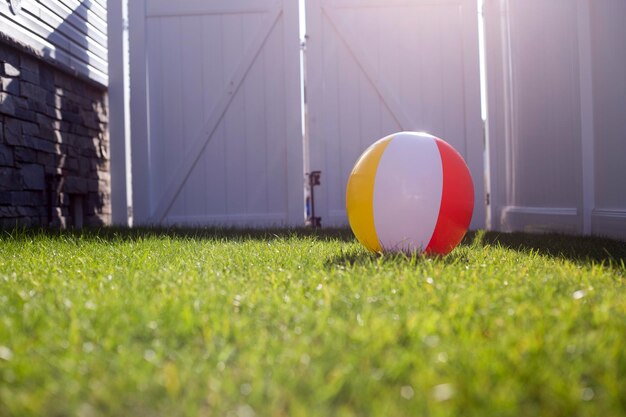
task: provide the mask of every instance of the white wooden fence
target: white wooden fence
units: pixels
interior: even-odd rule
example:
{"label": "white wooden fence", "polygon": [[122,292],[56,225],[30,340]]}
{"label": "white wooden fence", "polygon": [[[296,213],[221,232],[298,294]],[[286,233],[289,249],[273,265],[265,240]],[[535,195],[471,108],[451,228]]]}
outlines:
{"label": "white wooden fence", "polygon": [[136,223],[169,224],[283,225],[302,223],[302,155],[300,125],[299,50],[297,1],[289,0],[226,0],[204,1],[134,0],[130,3],[131,39],[131,83],[134,219]]}
{"label": "white wooden fence", "polygon": [[[476,184],[476,208],[472,228],[487,226],[497,230],[557,231],[626,237],[626,113],[626,2],[622,0],[485,0],[486,58],[488,100],[487,148],[481,120],[477,0],[306,0],[310,168],[323,171],[321,188],[316,192],[317,211],[325,224],[345,224],[345,182],[356,157],[374,140],[396,130],[426,130],[451,142],[465,156]],[[134,214],[137,223],[235,224],[239,225],[302,224],[302,140],[300,129],[301,98],[299,93],[298,8],[296,0],[178,0],[135,0],[131,2],[131,87]]]}
{"label": "white wooden fence", "polygon": [[499,230],[554,231],[626,237],[626,78],[626,3],[622,0],[487,0],[485,12],[487,49],[489,143],[491,168],[492,227]]}
{"label": "white wooden fence", "polygon": [[318,211],[325,224],[346,224],[345,193],[348,176],[359,155],[373,142],[391,133],[405,130],[425,131],[449,141],[465,158],[473,175],[477,203],[471,227],[484,227],[485,214],[484,197],[483,133],[480,109],[480,91],[477,4],[476,0],[307,0],[307,60],[311,166],[324,172]]}

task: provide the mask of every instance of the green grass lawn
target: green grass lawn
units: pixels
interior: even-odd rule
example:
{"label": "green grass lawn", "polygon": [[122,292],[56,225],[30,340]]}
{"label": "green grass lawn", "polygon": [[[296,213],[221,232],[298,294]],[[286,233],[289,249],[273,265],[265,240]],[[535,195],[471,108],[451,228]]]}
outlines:
{"label": "green grass lawn", "polygon": [[414,258],[369,255],[345,230],[306,231],[104,231],[65,232],[8,231],[0,235],[0,416],[510,416],[626,416],[626,245],[608,240],[525,235],[473,234],[447,258]]}

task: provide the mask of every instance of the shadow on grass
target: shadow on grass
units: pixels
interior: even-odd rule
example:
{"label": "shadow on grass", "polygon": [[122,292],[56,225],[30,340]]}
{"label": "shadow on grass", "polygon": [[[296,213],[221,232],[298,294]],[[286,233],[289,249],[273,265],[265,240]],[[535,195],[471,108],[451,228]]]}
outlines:
{"label": "shadow on grass", "polygon": [[[38,236],[63,239],[110,241],[136,241],[153,238],[228,241],[269,241],[293,238],[307,238],[324,241],[355,242],[355,237],[349,228],[327,228],[321,229],[299,228],[272,228],[262,229],[248,228],[186,227],[158,228],[131,228],[105,227],[103,228],[87,228],[78,230],[40,229],[23,228],[0,230],[0,243],[4,240],[29,240]],[[525,253],[533,253],[554,258],[559,258],[585,264],[602,263],[624,269],[626,262],[626,243],[609,239],[593,237],[580,237],[551,234],[504,233],[479,231],[466,233],[460,247],[480,247],[497,246]],[[414,264],[433,258],[418,256],[372,254],[361,248],[345,250],[324,262],[326,266],[348,266],[375,262],[380,264],[404,262]],[[466,251],[457,251],[441,259],[446,265],[469,261]]]}
{"label": "shadow on grass", "polygon": [[[559,258],[582,264],[602,264],[626,270],[626,243],[609,239],[593,237],[580,237],[550,234],[504,233],[479,231],[477,232],[468,232],[461,243],[460,248],[471,248],[500,247],[526,254],[533,253],[552,258]],[[395,254],[372,254],[363,249],[343,252],[328,259],[325,263],[326,267],[339,266],[351,267],[350,266],[376,263],[380,264],[393,263],[417,264],[434,260],[438,260],[447,265],[471,262],[467,252],[457,250],[444,257]]]}
{"label": "shadow on grass", "polygon": [[[409,259],[406,255],[385,255],[372,253],[363,248],[353,250],[343,251],[339,254],[331,256],[324,263],[325,268],[342,267],[351,267],[357,265],[363,265],[375,263],[379,264],[391,261],[396,263],[398,260],[405,261]],[[413,257],[417,259],[419,257]]]}
{"label": "shadow on grass", "polygon": [[396,265],[401,264],[411,266],[415,266],[423,262],[430,262],[433,260],[441,260],[447,264],[454,264],[459,262],[463,262],[468,260],[467,256],[463,253],[458,252],[454,252],[445,257],[435,256],[424,256],[417,254],[393,253],[371,253],[361,246],[361,248],[345,251],[343,251],[339,254],[328,258],[325,263],[325,267],[342,266],[349,267],[357,265],[370,264],[375,263],[379,265],[391,264]]}
{"label": "shadow on grass", "polygon": [[465,237],[461,245],[468,246],[497,246],[525,253],[538,253],[539,255],[562,259],[584,264],[601,263],[623,268],[626,263],[626,243],[610,239],[594,237],[582,237],[551,234],[508,233],[488,232],[469,232]]}

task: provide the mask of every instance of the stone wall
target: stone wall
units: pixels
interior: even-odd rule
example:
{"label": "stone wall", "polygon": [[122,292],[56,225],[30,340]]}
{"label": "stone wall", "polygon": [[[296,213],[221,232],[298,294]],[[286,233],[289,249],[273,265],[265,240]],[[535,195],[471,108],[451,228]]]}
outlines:
{"label": "stone wall", "polygon": [[0,227],[28,226],[79,227],[83,225],[96,226],[110,223],[110,197],[109,148],[106,91],[92,83],[80,79],[0,40]]}

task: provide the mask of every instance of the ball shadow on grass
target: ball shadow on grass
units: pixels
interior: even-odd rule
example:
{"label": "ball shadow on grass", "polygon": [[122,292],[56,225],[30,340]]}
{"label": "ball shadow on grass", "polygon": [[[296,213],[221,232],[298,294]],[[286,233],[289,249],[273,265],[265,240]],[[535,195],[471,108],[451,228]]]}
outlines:
{"label": "ball shadow on grass", "polygon": [[351,267],[357,265],[376,263],[381,265],[387,263],[416,265],[423,262],[437,260],[446,265],[451,265],[471,262],[467,249],[472,248],[478,248],[499,247],[526,254],[535,253],[546,257],[568,261],[583,265],[601,264],[614,269],[626,272],[626,243],[606,238],[570,236],[557,234],[506,233],[479,231],[470,231],[465,236],[457,249],[445,256],[429,256],[398,254],[378,254],[369,252],[364,248],[353,249],[345,251],[326,260],[325,267],[338,266]]}
{"label": "ball shadow on grass", "polygon": [[447,263],[456,263],[466,261],[468,257],[463,253],[454,252],[446,257],[415,254],[409,254],[401,252],[395,253],[376,253],[370,252],[363,247],[356,249],[342,250],[341,253],[330,257],[325,261],[324,265],[328,268],[339,266],[350,267],[361,265],[375,264],[379,266],[390,265],[416,266],[422,263],[442,259]]}

